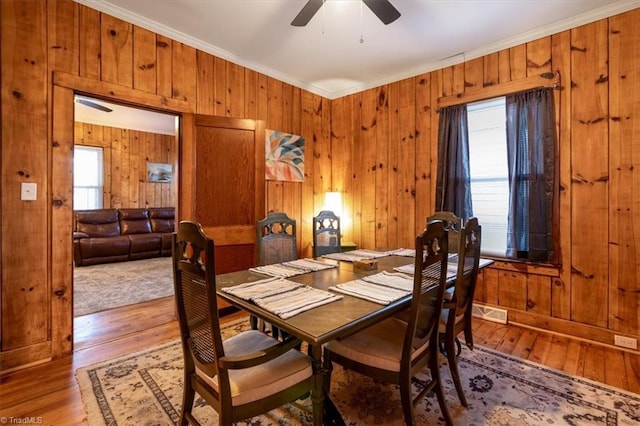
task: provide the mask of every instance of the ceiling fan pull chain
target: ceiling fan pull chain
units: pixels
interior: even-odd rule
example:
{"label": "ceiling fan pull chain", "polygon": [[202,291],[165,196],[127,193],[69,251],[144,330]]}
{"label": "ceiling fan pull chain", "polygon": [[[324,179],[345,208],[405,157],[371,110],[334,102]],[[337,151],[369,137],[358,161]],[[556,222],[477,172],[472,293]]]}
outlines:
{"label": "ceiling fan pull chain", "polygon": [[325,6],[325,1],[327,0],[322,0],[322,15],[323,13],[322,22],[322,34],[325,34],[325,23],[326,19],[325,18],[326,14],[325,10],[327,9],[323,6]]}
{"label": "ceiling fan pull chain", "polygon": [[361,29],[360,33],[360,38],[359,42],[362,44],[364,43],[363,32],[363,3],[361,0],[360,5],[360,25]]}

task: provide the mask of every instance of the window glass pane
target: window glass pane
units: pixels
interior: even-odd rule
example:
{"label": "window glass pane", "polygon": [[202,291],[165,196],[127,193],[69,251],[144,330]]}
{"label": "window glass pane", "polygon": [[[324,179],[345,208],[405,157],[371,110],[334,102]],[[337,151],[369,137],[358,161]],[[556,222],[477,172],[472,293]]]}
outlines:
{"label": "window glass pane", "polygon": [[73,202],[75,210],[90,209],[98,209],[103,207],[102,198],[103,200],[103,148],[80,146],[76,145],[74,148],[74,200]]}
{"label": "window glass pane", "polygon": [[479,102],[468,105],[468,113],[471,187],[474,217],[475,215],[482,227],[482,253],[504,256],[506,249],[507,220],[509,195],[508,184],[508,170],[506,146],[505,111],[505,100],[503,97]]}

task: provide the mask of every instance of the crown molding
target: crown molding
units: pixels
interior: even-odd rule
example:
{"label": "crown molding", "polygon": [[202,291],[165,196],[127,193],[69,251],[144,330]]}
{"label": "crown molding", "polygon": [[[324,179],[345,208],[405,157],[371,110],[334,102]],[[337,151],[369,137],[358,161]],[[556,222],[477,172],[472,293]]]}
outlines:
{"label": "crown molding", "polygon": [[425,63],[402,72],[365,84],[358,84],[345,89],[331,92],[312,84],[298,80],[290,75],[285,75],[275,70],[247,60],[214,45],[207,43],[140,15],[133,13],[113,4],[103,0],[73,0],[78,3],[144,28],[218,57],[323,97],[330,99],[335,99],[397,81],[433,71],[490,54],[573,28],[635,9],[640,7],[640,0],[623,0],[609,4],[601,8],[530,31],[474,50],[463,52],[436,62]]}

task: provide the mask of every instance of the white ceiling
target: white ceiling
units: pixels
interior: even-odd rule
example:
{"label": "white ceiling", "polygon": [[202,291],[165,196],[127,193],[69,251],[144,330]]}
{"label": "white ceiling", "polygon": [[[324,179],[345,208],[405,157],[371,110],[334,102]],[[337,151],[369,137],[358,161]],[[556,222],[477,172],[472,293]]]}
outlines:
{"label": "white ceiling", "polygon": [[468,60],[639,7],[639,0],[390,0],[402,16],[396,21],[386,26],[359,0],[327,0],[306,27],[294,27],[289,24],[307,0],[75,0],[83,4],[235,63],[331,99]]}
{"label": "white ceiling", "polygon": [[[177,116],[141,109],[127,107],[122,105],[109,102],[84,96],[76,95],[74,106],[74,118],[76,122],[89,123],[104,126],[135,130],[159,134],[175,135],[177,131],[178,121]],[[112,110],[111,112],[102,111],[82,104],[77,102],[78,99],[86,100],[108,108]]]}

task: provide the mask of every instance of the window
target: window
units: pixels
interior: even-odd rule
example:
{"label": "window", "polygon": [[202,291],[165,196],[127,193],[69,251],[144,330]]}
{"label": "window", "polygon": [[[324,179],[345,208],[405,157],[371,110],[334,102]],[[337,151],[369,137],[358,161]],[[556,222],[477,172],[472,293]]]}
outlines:
{"label": "window", "polygon": [[483,227],[483,253],[534,262],[556,262],[557,241],[554,237],[554,218],[558,215],[555,199],[559,190],[556,175],[556,144],[553,87],[538,87],[497,98],[470,104],[456,104],[440,109],[438,136],[438,168],[435,203],[437,211],[450,211],[464,220],[476,215]]}
{"label": "window", "polygon": [[506,251],[507,237],[507,218],[509,206],[509,190],[506,133],[506,120],[505,97],[492,99],[468,104],[467,109],[469,140],[469,161],[473,215],[477,217],[482,227],[482,253],[491,255],[504,256]]}
{"label": "window", "polygon": [[103,148],[74,145],[74,195],[73,204],[74,210],[99,209],[103,207]]}

